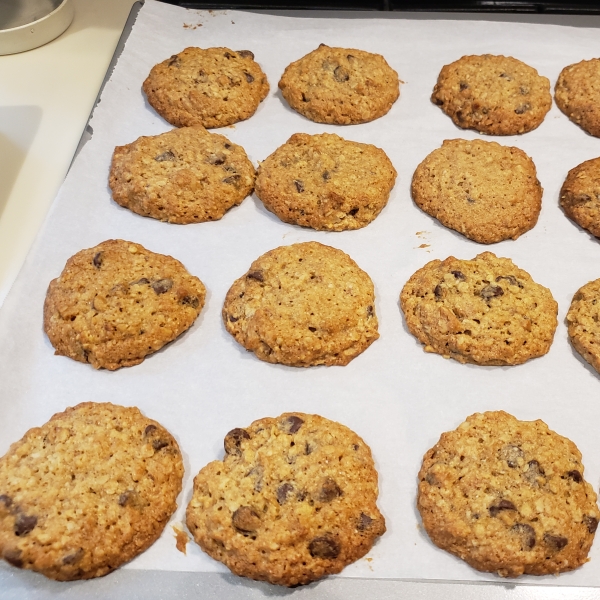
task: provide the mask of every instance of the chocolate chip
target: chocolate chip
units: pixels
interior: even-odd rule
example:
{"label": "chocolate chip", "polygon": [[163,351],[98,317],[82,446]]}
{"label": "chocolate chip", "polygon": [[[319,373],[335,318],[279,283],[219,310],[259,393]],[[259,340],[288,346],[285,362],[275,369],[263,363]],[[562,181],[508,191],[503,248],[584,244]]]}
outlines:
{"label": "chocolate chip", "polygon": [[253,279],[260,282],[264,282],[264,276],[262,271],[255,271],[247,273],[247,277],[249,279]]}
{"label": "chocolate chip", "polygon": [[154,158],[156,159],[154,160],[158,162],[169,161],[174,161],[176,158],[173,152],[171,151],[167,151]]}
{"label": "chocolate chip", "polygon": [[142,278],[130,284],[131,285],[147,285],[151,282],[146,278]]}
{"label": "chocolate chip", "polygon": [[530,90],[528,87],[524,86],[520,86],[520,91],[521,95],[528,95],[530,91]]}
{"label": "chocolate chip", "polygon": [[195,309],[196,308],[198,308],[199,304],[199,299],[195,296],[185,296],[181,299],[180,303],[183,305],[188,305]]}
{"label": "chocolate chip", "polygon": [[290,434],[294,434],[300,429],[304,422],[299,416],[291,415],[285,419],[281,424],[283,430]]}
{"label": "chocolate chip", "polygon": [[231,147],[231,145],[227,143],[225,143],[224,146],[225,149],[230,149]]}
{"label": "chocolate chip", "polygon": [[516,108],[514,112],[519,115],[531,110],[531,106],[529,103],[525,103]]}
{"label": "chocolate chip", "polygon": [[494,297],[498,297],[504,294],[502,287],[489,284],[483,288],[480,292],[481,297],[488,300]]}
{"label": "chocolate chip", "polygon": [[309,102],[309,100],[303,92],[302,94],[302,101],[305,102]]}
{"label": "chocolate chip", "polygon": [[179,67],[179,56],[177,55],[173,55],[170,59],[167,66],[174,66]]}
{"label": "chocolate chip", "polygon": [[94,255],[93,260],[93,266],[99,269],[101,267],[103,259],[102,256],[103,252],[99,252]]}
{"label": "chocolate chip", "polygon": [[1,495],[0,496],[0,503],[4,504],[5,507],[8,508],[12,505],[12,499],[7,495],[3,494]]}
{"label": "chocolate chip", "polygon": [[424,479],[428,484],[434,486],[438,486],[440,483],[435,474],[429,472],[425,475]]}
{"label": "chocolate chip", "polygon": [[16,567],[20,569],[23,565],[23,561],[21,559],[22,551],[16,547],[12,549],[8,549],[4,551],[2,556],[7,562]]}
{"label": "chocolate chip", "polygon": [[237,185],[240,181],[241,179],[241,175],[237,174],[235,174],[222,179],[222,183]]}
{"label": "chocolate chip", "polygon": [[521,523],[517,523],[510,529],[521,537],[522,545],[522,550],[531,550],[535,546],[536,542],[536,536],[535,531],[531,525],[527,524]]}
{"label": "chocolate chip", "polygon": [[329,172],[327,171],[326,171],[322,174],[322,178],[326,181],[327,181],[331,179],[331,176]]}
{"label": "chocolate chip", "polygon": [[444,103],[445,102],[441,99],[436,97],[437,98],[433,98],[434,105],[435,104],[439,106],[442,106]]}
{"label": "chocolate chip", "polygon": [[525,453],[518,446],[512,445],[506,445],[499,451],[500,459],[505,460],[510,468],[516,468],[518,465],[518,459],[523,458]]}
{"label": "chocolate chip", "polygon": [[63,565],[70,565],[74,564],[78,562],[83,558],[84,552],[83,548],[79,548],[78,550],[65,556],[62,560]]}
{"label": "chocolate chip", "polygon": [[318,47],[320,48],[323,47],[329,47],[326,44],[322,43],[320,43]]}
{"label": "chocolate chip", "polygon": [[490,516],[496,517],[500,511],[507,510],[517,510],[515,505],[511,502],[507,500],[502,500],[496,505],[494,505],[489,508]]}
{"label": "chocolate chip", "polygon": [[254,78],[250,73],[244,72],[245,77],[248,83],[252,83],[254,80]]}
{"label": "chocolate chip", "polygon": [[276,494],[277,500],[280,505],[285,503],[287,499],[288,494],[290,494],[294,490],[293,486],[289,483],[285,483],[278,487]]}
{"label": "chocolate chip", "polygon": [[313,539],[310,543],[308,548],[310,553],[313,558],[334,559],[340,554],[340,546],[338,542],[329,536],[321,536]]}
{"label": "chocolate chip", "polygon": [[226,158],[224,155],[213,153],[211,153],[207,158],[207,162],[212,165],[221,165],[225,163]]}
{"label": "chocolate chip", "polygon": [[298,180],[294,180],[293,182],[298,192],[301,193],[304,191],[304,185],[302,181]]}
{"label": "chocolate chip", "polygon": [[359,209],[360,208],[356,207],[354,208],[353,208],[347,213],[351,215],[351,216],[355,216],[359,211]]}
{"label": "chocolate chip", "polygon": [[314,449],[310,444],[308,441],[305,443],[305,447],[304,454],[306,455],[310,455]]}
{"label": "chocolate chip", "polygon": [[322,485],[320,491],[318,495],[318,500],[322,502],[330,502],[336,498],[342,496],[343,492],[332,478],[327,478]]}
{"label": "chocolate chip", "polygon": [[37,517],[24,514],[25,513],[19,513],[15,521],[14,527],[14,531],[15,535],[20,536],[26,535],[34,529],[37,524]]}
{"label": "chocolate chip", "polygon": [[258,464],[255,466],[246,473],[245,477],[252,477],[254,480],[254,490],[258,492],[262,490],[263,485],[264,467],[260,464]]}
{"label": "chocolate chip", "polygon": [[315,327],[313,327],[309,326],[308,329],[312,332],[316,332],[317,328]]}
{"label": "chocolate chip", "polygon": [[173,281],[169,278],[166,278],[155,281],[151,285],[152,288],[157,295],[163,294],[167,292],[171,289],[173,285]]}
{"label": "chocolate chip", "polygon": [[252,508],[248,506],[241,506],[232,514],[232,525],[239,531],[245,533],[251,533],[256,531],[260,526],[261,522],[258,513]]}
{"label": "chocolate chip", "polygon": [[442,285],[437,284],[434,290],[434,293],[436,300],[439,300],[443,298],[443,290],[441,286]]}
{"label": "chocolate chip", "polygon": [[473,204],[477,201],[471,197],[468,194],[466,199],[469,204]]}
{"label": "chocolate chip", "polygon": [[512,81],[513,79],[513,77],[505,73],[501,73],[499,76],[506,79],[508,81]]}
{"label": "chocolate chip", "polygon": [[374,521],[371,517],[361,512],[357,526],[358,531],[363,531],[367,529],[371,526]]}
{"label": "chocolate chip", "polygon": [[580,483],[584,480],[581,474],[578,470],[572,470],[568,472],[567,471],[566,477],[571,478],[574,482],[578,483]]}
{"label": "chocolate chip", "polygon": [[368,305],[366,310],[367,314],[368,317],[372,317],[374,314],[374,309],[372,305]]}
{"label": "chocolate chip", "polygon": [[224,55],[225,58],[230,59],[234,57],[231,53],[227,52],[225,52]]}
{"label": "chocolate chip", "polygon": [[587,529],[588,529],[589,533],[595,533],[597,529],[599,520],[596,517],[588,516],[587,515],[583,517],[583,524],[586,525]]}
{"label": "chocolate chip", "polygon": [[248,50],[239,50],[241,51],[236,51],[239,57],[246,58],[254,59],[254,53]]}
{"label": "chocolate chip", "polygon": [[132,497],[133,493],[132,491],[127,490],[119,495],[118,502],[119,506],[125,506],[131,497]]}
{"label": "chocolate chip", "polygon": [[463,91],[469,88],[469,85],[465,82],[460,82],[460,91]]}
{"label": "chocolate chip", "polygon": [[348,71],[344,68],[341,66],[339,66],[334,69],[333,75],[335,80],[339,82],[344,82],[348,81],[350,76]]}
{"label": "chocolate chip", "polygon": [[466,278],[464,274],[460,271],[458,270],[454,270],[450,273],[453,274],[456,279],[461,280],[465,280]]}
{"label": "chocolate chip", "polygon": [[356,57],[354,55],[348,54],[346,58],[347,58],[347,60],[351,62],[352,61],[356,59]]}
{"label": "chocolate chip", "polygon": [[543,538],[545,543],[553,549],[558,551],[565,547],[568,543],[568,538],[562,536],[554,535],[547,533],[545,533]]}
{"label": "chocolate chip", "polygon": [[230,322],[237,322],[239,319],[239,317],[236,317],[230,314],[228,318]]}
{"label": "chocolate chip", "polygon": [[170,443],[164,440],[158,439],[152,442],[153,449],[157,452],[161,450],[163,448],[168,446],[169,444]]}
{"label": "chocolate chip", "polygon": [[506,279],[510,284],[514,286],[518,286],[519,288],[523,288],[523,284],[517,280],[514,276],[510,275],[506,276],[500,276],[496,277],[495,281],[498,282],[503,279]]}
{"label": "chocolate chip", "polygon": [[144,435],[148,436],[149,435],[154,432],[157,428],[154,424],[150,424],[145,428]]}
{"label": "chocolate chip", "polygon": [[523,477],[532,485],[537,485],[537,479],[541,476],[545,475],[544,471],[537,460],[532,460],[528,462],[528,469],[523,473]]}
{"label": "chocolate chip", "polygon": [[240,448],[242,440],[251,438],[247,431],[241,428],[235,428],[226,434],[224,441],[224,448],[226,453],[232,455],[241,455],[241,448]]}

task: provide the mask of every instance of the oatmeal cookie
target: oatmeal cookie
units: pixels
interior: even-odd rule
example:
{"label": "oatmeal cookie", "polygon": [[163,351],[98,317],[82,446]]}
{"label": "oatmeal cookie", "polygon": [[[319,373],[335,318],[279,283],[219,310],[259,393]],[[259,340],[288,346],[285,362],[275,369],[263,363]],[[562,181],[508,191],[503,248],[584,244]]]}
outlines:
{"label": "oatmeal cookie", "polygon": [[560,203],[566,215],[582,227],[597,237],[600,237],[600,158],[595,158],[584,162],[570,170],[560,192]]}
{"label": "oatmeal cookie", "polygon": [[571,342],[582,357],[600,373],[600,278],[586,284],[577,291],[573,299],[567,315],[568,331]]}

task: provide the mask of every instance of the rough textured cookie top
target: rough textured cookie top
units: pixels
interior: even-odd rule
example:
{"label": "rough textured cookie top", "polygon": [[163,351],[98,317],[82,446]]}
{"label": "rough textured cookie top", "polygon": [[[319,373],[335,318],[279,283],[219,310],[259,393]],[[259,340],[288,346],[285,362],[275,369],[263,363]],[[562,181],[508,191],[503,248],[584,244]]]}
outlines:
{"label": "rough textured cookie top", "polygon": [[93,248],[80,251],[69,259],[61,275],[50,283],[44,305],[44,329],[58,354],[67,356],[81,362],[87,362],[96,368],[116,369],[141,363],[147,355],[158,350],[190,327],[202,309],[205,297],[205,287],[199,279],[189,274],[181,263],[172,257],[153,253],[136,243],[120,240],[109,240]]}
{"label": "rough textured cookie top", "polygon": [[520,269],[509,259],[496,257],[493,253],[485,252],[470,260],[462,260],[450,257],[443,261],[437,260],[431,261],[413,275],[405,285],[401,294],[401,305],[409,330],[425,346],[424,351],[437,353],[460,362],[487,365],[515,365],[548,353],[557,325],[557,304],[548,289],[534,282],[528,273]]}
{"label": "rough textured cookie top", "polygon": [[574,296],[567,315],[568,330],[569,336],[573,345],[586,361],[591,364],[600,374],[600,279],[588,283],[578,290]]}
{"label": "rough textured cookie top", "polygon": [[396,177],[396,171],[384,151],[372,145],[348,141],[334,134],[309,135],[305,134],[294,134],[287,142],[260,164],[256,186],[256,193],[268,209],[275,213],[283,221],[320,230],[342,231],[356,229],[366,226],[379,214],[387,202]]}
{"label": "rough textured cookie top", "polygon": [[413,176],[411,189],[414,201],[422,209],[445,225],[480,243],[493,243],[508,239],[516,239],[535,225],[541,209],[542,189],[537,177],[534,163],[521,149],[503,146],[493,142],[456,139],[444,141],[442,147],[430,153],[417,168]]}
{"label": "rough textured cookie top", "polygon": [[570,170],[560,192],[560,203],[566,215],[595,236],[600,238],[600,157],[586,161]]}
{"label": "rough textured cookie top", "polygon": [[253,53],[247,50],[233,51],[227,48],[212,48],[204,49],[190,47],[153,67],[148,77],[144,82],[143,89],[151,106],[166,120],[177,127],[199,125],[209,128],[222,127],[247,119],[252,116],[269,91],[269,85],[266,76],[254,59]]}
{"label": "rough textured cookie top", "polygon": [[379,337],[375,311],[373,282],[345,252],[314,242],[306,242],[277,248],[266,253],[254,261],[246,274],[234,282],[227,294],[221,315],[226,328],[242,346],[256,354],[261,360],[293,366],[346,365]]}
{"label": "rough textured cookie top", "polygon": [[0,459],[0,556],[12,565],[40,572],[55,580],[86,579],[104,575],[145,550],[158,538],[176,507],[176,499],[182,485],[183,463],[177,443],[159,423],[143,416],[137,408],[127,408],[111,404],[84,403],[55,415],[42,427],[29,430],[21,440],[13,444],[6,455]]}
{"label": "rough textured cookie top", "polygon": [[555,98],[557,106],[575,123],[582,127],[585,131],[596,137],[600,137],[600,103],[598,99],[600,95],[600,59],[596,58],[578,63],[566,67],[561,71],[555,87]]}
{"label": "rough textured cookie top", "polygon": [[321,44],[318,48],[286,67],[279,84],[282,94],[292,108],[311,120],[318,122],[344,125],[368,122],[385,115],[399,96],[399,81],[397,73],[388,65],[383,56],[355,49],[334,48]]}
{"label": "rough textured cookie top", "polygon": [[538,127],[551,107],[550,83],[547,78],[539,75],[535,69],[512,57],[497,56],[487,54],[479,56],[464,56],[455,62],[443,67],[434,88],[431,100],[436,104],[450,117],[457,126],[493,135],[514,135],[528,132]]}
{"label": "rough textured cookie top", "polygon": [[584,480],[580,453],[573,442],[550,430],[543,421],[520,421],[501,411],[472,415],[454,431],[444,433],[437,444],[425,454],[419,476],[418,508],[426,531],[435,544],[464,560],[476,569],[513,577],[523,574],[541,575],[573,570],[586,562],[600,516],[593,487]]}
{"label": "rough textured cookie top", "polygon": [[153,137],[140,137],[133,143],[115,148],[109,180],[114,201],[138,214],[169,222],[182,224],[218,220],[233,206],[241,203],[243,199],[251,193],[254,185],[255,171],[243,148],[231,142],[223,136],[210,133],[200,126],[177,129]]}
{"label": "rough textured cookie top", "polygon": [[244,429],[235,428],[225,436],[225,460],[210,462],[195,478],[193,495],[187,510],[187,524],[197,543],[214,558],[222,562],[236,574],[281,585],[291,586],[308,583],[329,574],[336,573],[368,552],[377,538],[385,532],[385,522],[376,505],[378,493],[377,476],[369,448],[361,438],[345,426],[316,415],[286,413],[277,418],[260,419]]}

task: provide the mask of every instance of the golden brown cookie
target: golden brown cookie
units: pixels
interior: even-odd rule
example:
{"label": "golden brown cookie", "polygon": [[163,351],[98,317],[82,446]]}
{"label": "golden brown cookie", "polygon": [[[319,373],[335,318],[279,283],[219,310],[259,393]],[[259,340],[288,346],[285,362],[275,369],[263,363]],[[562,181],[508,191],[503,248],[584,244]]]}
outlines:
{"label": "golden brown cookie", "polygon": [[334,134],[311,135],[298,133],[293,135],[287,142],[260,164],[256,185],[256,193],[268,209],[285,222],[321,230],[337,231],[358,229],[372,222],[386,205],[397,174],[385,152],[375,146],[346,140]]}
{"label": "golden brown cookie", "polygon": [[596,158],[584,162],[570,170],[560,192],[560,203],[567,216],[596,237],[600,237],[600,158]]}
{"label": "golden brown cookie", "polygon": [[567,315],[568,331],[571,342],[582,357],[600,373],[600,279],[588,283],[579,289],[574,296]]}
{"label": "golden brown cookie", "polygon": [[385,522],[376,505],[378,493],[377,476],[370,450],[363,440],[347,427],[319,416],[300,413],[286,413],[277,418],[262,418],[244,429],[236,428],[228,433],[224,440],[225,460],[208,463],[195,478],[193,495],[187,510],[187,525],[197,543],[213,558],[222,562],[237,575],[287,586],[305,584],[330,574],[337,573],[369,552],[375,540],[385,532]]}
{"label": "golden brown cookie", "polygon": [[346,365],[379,337],[373,284],[370,278],[350,257],[340,250],[314,242],[305,242],[277,248],[266,253],[253,262],[247,273],[234,282],[227,294],[222,312],[225,327],[240,344],[266,362],[302,367],[321,365]]}
{"label": "golden brown cookie", "polygon": [[151,106],[171,124],[178,127],[200,125],[207,128],[224,127],[249,118],[254,114],[260,103],[268,94],[269,86],[266,76],[254,59],[253,53],[247,50],[235,51],[221,47],[205,49],[190,47],[154,66],[143,85],[143,89]]}
{"label": "golden brown cookie", "polygon": [[97,577],[107,574],[147,549],[160,535],[176,507],[176,498],[181,490],[183,473],[182,457],[176,441],[159,423],[143,416],[137,408],[127,408],[107,403],[86,402],[56,414],[43,427],[30,429],[0,460],[0,556],[14,566],[39,572],[50,578],[62,581]]}
{"label": "golden brown cookie", "polygon": [[561,71],[555,87],[555,101],[560,110],[584,130],[593,136],[600,137],[600,58],[589,59],[566,67]]}
{"label": "golden brown cookie", "polygon": [[472,567],[481,571],[495,572],[504,577],[515,577],[523,574],[544,575],[573,570],[586,562],[600,516],[593,487],[584,480],[580,453],[574,443],[550,430],[543,421],[520,421],[503,411],[473,414],[455,430],[443,434],[437,444],[425,454],[420,472],[417,504],[426,532],[436,545],[466,561]]}
{"label": "golden brown cookie", "polygon": [[231,142],[223,136],[209,132],[201,126],[179,128],[153,137],[141,137],[132,143],[125,146],[116,147],[113,156],[109,182],[114,201],[138,214],[173,223],[183,224],[218,220],[233,206],[241,203],[252,191],[254,185],[255,171],[243,148]]}
{"label": "golden brown cookie", "polygon": [[549,81],[546,77],[540,76],[536,70],[515,58],[485,54],[480,56],[464,56],[458,60],[442,68],[430,99],[449,116],[458,127],[475,130],[485,134],[498,135],[514,135],[528,132],[538,127],[551,107],[552,102]]}
{"label": "golden brown cookie", "polygon": [[489,244],[508,239],[515,239],[535,226],[541,209],[542,190],[533,161],[520,149],[481,140],[444,140],[442,147],[430,153],[417,168],[413,176],[411,190],[414,201],[423,210],[440,221],[444,225],[461,233],[476,242]]}
{"label": "golden brown cookie", "polygon": [[344,125],[369,122],[386,114],[399,96],[399,82],[398,75],[388,64],[383,56],[355,49],[334,48],[321,44],[318,48],[287,66],[278,84],[283,96],[292,108],[314,122]]}
{"label": "golden brown cookie", "polygon": [[548,289],[534,282],[528,273],[518,268],[510,259],[496,257],[493,253],[485,252],[470,260],[462,260],[450,257],[443,261],[433,260],[413,274],[402,290],[400,301],[408,329],[425,347],[425,352],[434,352],[463,363],[486,365],[516,365],[545,354],[549,351],[557,324],[557,304]]}
{"label": "golden brown cookie", "polygon": [[61,275],[50,282],[44,305],[44,329],[57,353],[81,362],[86,362],[97,368],[112,370],[141,363],[147,355],[153,353],[177,337],[191,326],[204,305],[205,287],[199,279],[189,274],[181,263],[172,257],[154,253],[135,243],[122,240],[108,240],[91,249],[82,250],[69,259]]}

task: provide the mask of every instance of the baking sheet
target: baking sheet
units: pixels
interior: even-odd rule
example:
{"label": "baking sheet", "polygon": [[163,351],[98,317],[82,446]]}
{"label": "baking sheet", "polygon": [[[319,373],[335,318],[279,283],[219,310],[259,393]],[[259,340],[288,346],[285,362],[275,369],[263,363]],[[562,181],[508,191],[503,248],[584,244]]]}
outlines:
{"label": "baking sheet", "polygon": [[[441,432],[455,427],[475,411],[505,409],[521,419],[543,418],[551,427],[574,440],[582,451],[588,480],[598,489],[600,465],[595,429],[600,416],[600,377],[579,358],[568,343],[564,318],[573,293],[587,281],[600,277],[599,242],[567,220],[558,207],[558,192],[569,168],[600,154],[600,140],[586,135],[553,106],[541,127],[527,135],[492,139],[522,148],[534,159],[545,193],[538,226],[517,240],[484,247],[444,228],[413,205],[409,192],[410,179],[417,164],[446,138],[478,138],[478,133],[459,130],[428,98],[441,66],[465,54],[510,54],[537,68],[554,83],[562,66],[600,55],[598,30],[526,24],[434,21],[299,19],[223,11],[189,11],[147,0],[91,122],[94,134],[75,162],[15,286],[0,312],[0,390],[3,405],[0,426],[0,454],[28,428],[43,423],[55,412],[85,400],[135,405],[170,429],[183,449],[186,474],[177,512],[170,524],[182,523],[194,476],[204,464],[222,456],[222,438],[231,428],[286,411],[316,412],[352,427],[370,444],[380,473],[380,505],[389,529],[366,558],[344,569],[343,577],[368,577],[500,581],[495,575],[481,574],[431,544],[420,528],[415,506],[416,476],[423,453],[437,441]],[[348,139],[379,145],[386,151],[400,174],[388,205],[372,225],[356,232],[326,233],[286,225],[265,210],[253,195],[216,223],[177,226],[142,218],[116,205],[110,198],[107,177],[113,146],[171,129],[147,104],[141,90],[142,81],[154,64],[190,45],[251,49],[270,80],[272,91],[250,120],[219,131],[244,147],[255,165],[296,132],[334,132]],[[126,238],[181,260],[208,288],[207,305],[191,330],[137,367],[109,373],[57,356],[42,331],[42,305],[48,281],[60,273],[69,255],[109,238]],[[375,282],[381,338],[347,367],[299,369],[263,363],[237,345],[221,325],[220,309],[227,290],[257,256],[276,246],[315,239],[348,252]],[[407,331],[398,306],[399,290],[411,274],[429,260],[453,255],[469,259],[485,249],[509,257],[552,291],[559,304],[559,326],[549,355],[517,367],[477,367],[428,355]],[[355,47],[383,54],[404,82],[400,98],[388,115],[370,124],[340,127],[312,123],[288,108],[275,86],[286,65],[323,43],[334,46]],[[177,551],[170,525],[158,542],[124,568],[214,572],[227,571],[190,542],[187,557]],[[573,573],[541,578],[525,577],[518,581],[564,585],[600,585],[597,545],[591,551],[592,563]]]}

